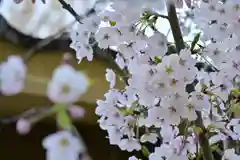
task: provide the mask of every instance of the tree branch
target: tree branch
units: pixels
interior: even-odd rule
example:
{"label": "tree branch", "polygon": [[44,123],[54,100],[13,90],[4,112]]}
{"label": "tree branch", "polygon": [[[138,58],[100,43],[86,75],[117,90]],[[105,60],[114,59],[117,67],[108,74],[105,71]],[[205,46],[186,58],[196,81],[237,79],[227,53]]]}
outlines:
{"label": "tree branch", "polygon": [[62,7],[70,13],[75,19],[77,21],[81,24],[82,24],[81,20],[85,17],[87,17],[95,13],[95,12],[94,8],[90,9],[83,17],[78,15],[75,10],[71,7],[71,5],[67,3],[63,0],[58,0],[59,2],[60,4],[61,2]]}
{"label": "tree branch", "polygon": [[168,8],[168,18],[171,28],[172,32],[176,47],[178,54],[180,51],[180,50],[185,48],[185,47],[181,31],[177,15],[176,10],[176,9],[174,4],[175,3],[170,0],[170,2],[167,2]]}
{"label": "tree branch", "polygon": [[75,11],[71,6],[71,5],[67,3],[63,0],[58,0],[61,4],[63,8],[69,12],[69,13],[73,15],[78,22],[82,24],[81,20],[83,19],[75,12]]}
{"label": "tree branch", "polygon": [[202,115],[200,111],[196,111],[197,116],[196,125],[196,126],[201,128],[201,132],[198,135],[199,140],[199,144],[200,144],[203,155],[204,160],[214,160],[213,156],[209,143],[208,138],[206,136],[207,131],[205,127],[204,126],[202,118]]}
{"label": "tree branch", "polygon": [[58,38],[65,32],[67,28],[71,27],[75,22],[74,20],[74,22],[65,27],[55,34],[51,36],[50,36],[47,38],[42,40],[35,45],[31,48],[23,55],[23,59],[25,63],[32,57],[35,52],[47,45],[54,40]]}

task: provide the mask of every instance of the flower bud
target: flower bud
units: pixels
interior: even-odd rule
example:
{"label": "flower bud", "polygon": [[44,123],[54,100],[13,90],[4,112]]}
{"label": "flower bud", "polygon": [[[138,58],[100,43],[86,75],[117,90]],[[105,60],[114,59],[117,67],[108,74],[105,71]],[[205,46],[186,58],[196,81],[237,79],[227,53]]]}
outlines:
{"label": "flower bud", "polygon": [[86,153],[85,152],[82,156],[82,160],[91,160],[91,157]]}
{"label": "flower bud", "polygon": [[31,129],[31,125],[29,121],[25,119],[20,119],[17,121],[16,128],[17,132],[22,135],[27,134],[29,133]]}
{"label": "flower bud", "polygon": [[73,58],[71,54],[72,53],[66,52],[65,54],[64,52],[63,59],[62,58],[63,62],[61,63],[66,64],[71,64],[71,62]]}
{"label": "flower bud", "polygon": [[83,118],[85,114],[85,111],[82,107],[78,106],[72,106],[68,109],[70,114],[72,118],[76,119]]}

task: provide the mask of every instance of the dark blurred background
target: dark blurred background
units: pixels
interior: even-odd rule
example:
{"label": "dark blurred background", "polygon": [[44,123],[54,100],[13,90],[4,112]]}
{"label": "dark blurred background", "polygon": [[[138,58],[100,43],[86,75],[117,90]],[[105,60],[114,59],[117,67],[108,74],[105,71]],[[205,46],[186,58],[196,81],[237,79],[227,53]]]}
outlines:
{"label": "dark blurred background", "polygon": [[[22,136],[17,133],[15,128],[15,124],[12,124],[1,126],[0,137],[0,147],[1,159],[8,160],[45,160],[45,152],[42,146],[42,139],[46,136],[56,131],[55,125],[46,123],[38,123],[33,129],[29,135]],[[76,125],[80,132],[88,148],[89,154],[93,160],[124,160],[128,159],[127,153],[121,152],[120,149],[114,146],[109,146],[108,139],[104,138],[107,135],[102,131],[100,131],[99,126],[91,125],[83,125],[79,124]]]}

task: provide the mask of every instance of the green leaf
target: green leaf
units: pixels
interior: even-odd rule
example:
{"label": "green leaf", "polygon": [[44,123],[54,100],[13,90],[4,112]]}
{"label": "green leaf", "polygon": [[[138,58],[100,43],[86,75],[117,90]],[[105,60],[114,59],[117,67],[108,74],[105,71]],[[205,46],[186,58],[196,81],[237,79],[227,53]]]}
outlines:
{"label": "green leaf", "polygon": [[234,89],[236,90],[232,90],[232,94],[236,96],[240,96],[240,90],[238,89]]}
{"label": "green leaf", "polygon": [[234,104],[233,104],[230,110],[232,110],[230,111],[236,115],[240,115],[240,103],[236,103]]}
{"label": "green leaf", "polygon": [[194,132],[198,134],[198,135],[202,133],[203,132],[201,128],[196,126],[194,128]]}
{"label": "green leaf", "polygon": [[146,146],[142,146],[141,150],[143,154],[145,157],[149,157],[150,153]]}
{"label": "green leaf", "polygon": [[189,50],[193,51],[195,47],[195,46],[198,42],[200,39],[201,33],[197,33],[193,40],[191,45],[191,49]]}

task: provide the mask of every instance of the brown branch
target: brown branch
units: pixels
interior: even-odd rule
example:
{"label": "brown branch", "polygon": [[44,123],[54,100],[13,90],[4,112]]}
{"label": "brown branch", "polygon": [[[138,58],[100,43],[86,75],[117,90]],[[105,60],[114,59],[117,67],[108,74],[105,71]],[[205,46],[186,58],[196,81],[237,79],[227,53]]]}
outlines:
{"label": "brown branch", "polygon": [[201,112],[200,111],[196,111],[197,116],[196,125],[197,126],[201,128],[201,132],[198,134],[199,144],[200,144],[203,155],[204,160],[214,160],[212,152],[210,146],[207,136],[207,131],[203,123],[202,116]]}
{"label": "brown branch", "polygon": [[71,15],[73,15],[78,22],[82,24],[81,19],[82,21],[82,17],[79,16],[71,6],[71,5],[67,3],[63,0],[58,0],[61,4],[64,9],[68,11]]}
{"label": "brown branch", "polygon": [[168,7],[168,18],[171,28],[172,32],[176,47],[178,54],[180,51],[180,50],[185,48],[184,42],[181,31],[177,15],[175,6],[173,2],[171,1],[167,3]]}
{"label": "brown branch", "polygon": [[60,4],[61,2],[62,7],[70,13],[75,19],[77,21],[81,24],[82,24],[81,20],[85,17],[87,17],[95,13],[95,12],[94,8],[90,9],[84,16],[79,16],[76,11],[72,8],[70,4],[67,3],[63,0],[58,0],[59,2]]}
{"label": "brown branch", "polygon": [[1,117],[0,120],[0,124],[7,124],[16,123],[20,118],[24,118],[29,119],[31,117],[33,117],[37,115],[37,114],[41,114],[47,111],[48,109],[49,111],[49,107],[47,106],[42,106],[44,107],[32,108],[18,115],[11,116]]}
{"label": "brown branch", "polygon": [[41,42],[39,42],[31,48],[23,55],[23,59],[25,63],[32,57],[34,53],[50,43],[51,42],[59,37],[65,32],[67,28],[71,27],[75,22],[74,20],[74,22],[65,27],[59,31],[55,34],[53,35],[48,37],[48,38],[41,40],[39,41]]}

